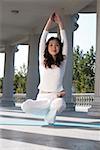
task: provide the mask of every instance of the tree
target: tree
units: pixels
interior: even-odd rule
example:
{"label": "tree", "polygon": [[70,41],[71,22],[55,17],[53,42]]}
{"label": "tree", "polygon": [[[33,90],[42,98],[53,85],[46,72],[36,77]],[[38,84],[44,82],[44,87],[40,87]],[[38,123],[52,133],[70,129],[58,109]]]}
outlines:
{"label": "tree", "polygon": [[91,49],[85,54],[84,55],[82,49],[81,51],[79,46],[78,45],[76,49],[74,47],[73,58],[73,81],[75,85],[76,89],[76,92],[82,92],[80,93],[90,92],[94,92],[94,86],[95,70],[95,59],[96,57],[93,46],[92,45]]}
{"label": "tree", "polygon": [[[94,49],[92,46],[91,49],[84,54],[82,50],[81,51],[79,46],[78,45],[75,49],[74,47],[73,54],[73,82],[76,89],[76,92],[86,93],[87,92],[94,92],[94,86],[95,70],[95,62],[96,56],[94,50]],[[15,70],[14,83],[14,91],[17,93],[26,93],[26,87],[27,73],[27,69],[24,63],[20,68],[20,70]],[[2,92],[2,88],[3,78],[1,78],[0,81],[0,92]]]}
{"label": "tree", "polygon": [[20,67],[20,71],[16,70],[14,78],[14,89],[16,93],[26,93],[26,82],[27,70],[25,64],[24,64]]}

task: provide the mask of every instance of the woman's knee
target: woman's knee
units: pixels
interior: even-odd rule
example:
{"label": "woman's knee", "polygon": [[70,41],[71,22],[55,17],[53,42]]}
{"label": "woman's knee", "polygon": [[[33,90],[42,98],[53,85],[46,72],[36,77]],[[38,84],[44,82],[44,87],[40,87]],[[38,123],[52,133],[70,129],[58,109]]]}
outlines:
{"label": "woman's knee", "polygon": [[61,112],[65,110],[66,106],[66,104],[63,98],[57,98],[53,100],[51,104],[50,109],[56,109],[58,111],[56,112]]}
{"label": "woman's knee", "polygon": [[30,110],[32,106],[33,100],[31,99],[27,99],[26,101],[22,103],[21,108],[24,112],[30,112]]}

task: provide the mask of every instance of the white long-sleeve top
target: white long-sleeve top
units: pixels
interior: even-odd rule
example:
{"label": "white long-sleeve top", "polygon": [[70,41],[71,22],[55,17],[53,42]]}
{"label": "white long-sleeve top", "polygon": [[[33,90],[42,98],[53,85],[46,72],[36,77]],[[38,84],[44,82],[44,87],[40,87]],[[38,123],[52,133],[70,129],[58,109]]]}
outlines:
{"label": "white long-sleeve top", "polygon": [[63,90],[63,85],[62,85],[65,69],[66,64],[67,52],[67,39],[66,35],[65,30],[60,30],[61,41],[63,44],[63,49],[62,54],[65,55],[65,59],[64,60],[61,64],[60,67],[55,66],[52,68],[45,68],[44,63],[44,52],[46,43],[46,39],[47,37],[48,31],[44,30],[42,34],[40,39],[39,50],[39,65],[40,79],[40,83],[38,87],[38,88],[40,91],[49,92],[58,92]]}

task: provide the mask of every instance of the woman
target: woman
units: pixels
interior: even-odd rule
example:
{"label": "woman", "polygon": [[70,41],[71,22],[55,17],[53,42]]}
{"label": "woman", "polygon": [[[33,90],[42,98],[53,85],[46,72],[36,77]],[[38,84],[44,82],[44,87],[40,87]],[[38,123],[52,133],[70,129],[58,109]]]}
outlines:
{"label": "woman", "polygon": [[[49,18],[45,26],[40,39],[39,48],[39,65],[40,79],[40,83],[38,87],[39,91],[36,101],[34,101],[31,99],[26,100],[22,105],[22,108],[24,112],[27,112],[35,114],[45,114],[45,121],[49,123],[47,124],[53,124],[55,121],[56,116],[57,112],[61,112],[66,109],[66,104],[64,98],[65,92],[62,84],[65,70],[67,54],[67,40],[66,35],[62,21],[60,17],[57,13],[53,13]],[[51,37],[46,43],[46,39],[50,28],[53,22],[59,27],[60,32],[61,40],[59,38]]]}

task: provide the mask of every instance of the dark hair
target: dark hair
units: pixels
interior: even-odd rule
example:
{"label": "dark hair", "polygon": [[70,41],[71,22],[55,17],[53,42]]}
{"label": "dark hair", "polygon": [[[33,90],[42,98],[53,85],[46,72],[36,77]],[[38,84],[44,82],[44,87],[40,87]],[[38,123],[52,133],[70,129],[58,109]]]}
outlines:
{"label": "dark hair", "polygon": [[[52,37],[47,41],[46,46],[44,53],[44,63],[45,67],[52,68],[52,65],[56,65],[56,66],[60,67],[61,63],[64,59],[64,55],[63,57],[62,52],[63,43],[60,42],[62,41],[58,38]],[[50,53],[49,54],[48,47],[49,43],[51,40],[55,40],[59,43],[60,47],[58,54],[56,55],[56,59],[55,61]]]}

